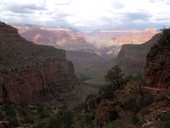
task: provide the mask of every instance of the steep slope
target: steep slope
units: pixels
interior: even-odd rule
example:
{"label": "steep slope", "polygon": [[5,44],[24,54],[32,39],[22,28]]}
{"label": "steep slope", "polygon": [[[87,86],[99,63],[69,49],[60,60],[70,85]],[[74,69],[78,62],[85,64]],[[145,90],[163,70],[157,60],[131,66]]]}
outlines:
{"label": "steep slope", "polygon": [[[88,96],[83,104],[76,109],[77,113],[75,115],[80,123],[80,126],[102,128],[108,128],[112,127],[125,128],[169,128],[170,126],[170,65],[170,29],[164,29],[162,33],[156,36],[160,37],[155,42],[152,40],[154,44],[151,49],[147,55],[146,63],[144,72],[145,76],[144,78],[136,77],[131,78],[127,81],[123,76],[120,69],[118,73],[118,68],[112,69],[110,70],[115,73],[110,75],[112,83],[110,86],[106,86],[96,94],[90,95]],[[83,121],[81,120],[87,117],[87,120]],[[118,82],[120,86],[116,87]],[[123,80],[125,82],[120,82]]]}
{"label": "steep slope", "polygon": [[150,86],[162,87],[166,88],[170,87],[170,29],[165,29],[161,35],[159,40],[151,49],[147,56],[147,59],[146,72],[145,74],[147,82],[151,85]]}
{"label": "steep slope", "polygon": [[119,64],[121,68],[126,75],[132,75],[143,74],[144,69],[146,61],[146,56],[149,51],[151,47],[156,42],[157,42],[160,36],[160,34],[156,34],[158,35],[153,36],[150,40],[145,43],[140,45],[136,45],[130,44],[123,45],[117,58],[117,59],[118,66]]}
{"label": "steep slope", "polygon": [[72,103],[76,98],[76,91],[78,87],[78,82],[75,76],[73,66],[71,62],[66,59],[65,51],[53,48],[53,47],[37,45],[27,41],[18,35],[17,29],[11,27],[3,23],[0,23],[0,82],[0,101],[22,102],[31,104],[43,101],[48,102],[54,100],[61,101],[67,103]]}

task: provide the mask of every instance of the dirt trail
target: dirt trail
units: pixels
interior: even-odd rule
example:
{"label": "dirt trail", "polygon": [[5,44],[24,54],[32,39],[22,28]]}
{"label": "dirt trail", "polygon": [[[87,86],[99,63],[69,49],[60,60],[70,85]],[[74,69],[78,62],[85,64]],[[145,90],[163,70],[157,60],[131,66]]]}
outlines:
{"label": "dirt trail", "polygon": [[145,87],[143,88],[145,91],[149,91],[155,93],[159,93],[170,92],[170,89],[165,88],[151,87]]}

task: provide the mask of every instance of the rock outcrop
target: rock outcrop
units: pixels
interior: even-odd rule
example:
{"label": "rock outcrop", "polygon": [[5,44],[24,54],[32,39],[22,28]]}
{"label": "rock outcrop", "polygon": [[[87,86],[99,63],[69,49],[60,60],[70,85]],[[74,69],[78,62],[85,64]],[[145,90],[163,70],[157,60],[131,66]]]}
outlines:
{"label": "rock outcrop", "polygon": [[52,47],[48,46],[42,46],[34,44],[31,42],[27,41],[23,38],[18,35],[18,31],[14,28],[0,22],[0,102],[6,101],[15,102],[22,102],[32,104],[39,102],[47,102],[55,100],[65,103],[73,103],[76,99],[76,94],[78,87],[79,83],[75,75],[72,63],[66,59],[65,51],[63,50],[56,49]]}
{"label": "rock outcrop", "polygon": [[30,41],[32,41],[37,44],[53,46],[57,48],[61,48],[66,50],[69,51],[81,51],[93,53],[97,50],[93,44],[89,43],[85,38],[81,36],[77,33],[72,30],[67,30],[51,29],[43,28],[45,29],[37,28],[33,28],[29,30],[19,34],[21,34],[21,36]]}
{"label": "rock outcrop", "polygon": [[170,29],[164,29],[162,33],[160,38],[158,42],[155,42],[155,44],[151,49],[147,56],[147,63],[145,73],[146,79],[150,86],[159,87],[166,87],[166,88],[170,87],[170,50]]}
{"label": "rock outcrop", "polygon": [[144,69],[146,62],[146,56],[150,49],[153,45],[153,44],[157,42],[160,36],[160,34],[156,34],[158,35],[152,36],[154,37],[145,43],[140,45],[136,45],[130,44],[123,45],[117,59],[117,64],[120,65],[121,68],[123,72],[127,75],[133,75],[142,74],[144,73]]}

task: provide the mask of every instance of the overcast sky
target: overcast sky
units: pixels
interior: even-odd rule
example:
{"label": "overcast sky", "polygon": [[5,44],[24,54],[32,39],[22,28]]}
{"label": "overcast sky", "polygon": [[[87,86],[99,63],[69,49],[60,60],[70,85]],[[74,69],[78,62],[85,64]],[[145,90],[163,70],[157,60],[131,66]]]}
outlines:
{"label": "overcast sky", "polygon": [[4,22],[13,23],[22,23],[43,25],[52,26],[67,26],[78,28],[88,29],[97,28],[102,28],[109,29],[107,28],[120,29],[144,29],[149,27],[159,28],[168,27],[170,24],[170,0],[0,0],[0,20]]}

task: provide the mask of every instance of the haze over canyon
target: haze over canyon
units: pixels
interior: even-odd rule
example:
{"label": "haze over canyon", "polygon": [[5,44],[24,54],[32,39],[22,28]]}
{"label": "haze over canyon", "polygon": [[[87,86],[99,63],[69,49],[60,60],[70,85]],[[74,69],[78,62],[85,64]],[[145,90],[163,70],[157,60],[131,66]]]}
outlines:
{"label": "haze over canyon", "polygon": [[0,100],[0,128],[170,128],[170,17],[170,4],[169,0],[71,0],[1,0],[0,3]]}

